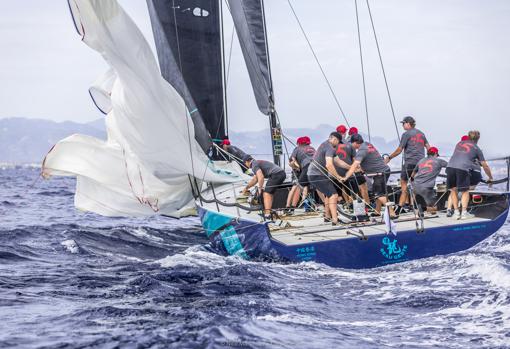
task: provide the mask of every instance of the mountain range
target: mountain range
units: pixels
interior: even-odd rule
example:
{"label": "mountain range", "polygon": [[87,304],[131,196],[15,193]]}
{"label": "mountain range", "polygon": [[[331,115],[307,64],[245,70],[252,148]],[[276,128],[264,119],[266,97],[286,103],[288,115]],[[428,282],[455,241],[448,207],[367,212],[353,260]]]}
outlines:
{"label": "mountain range", "polygon": [[[77,133],[93,136],[102,139],[106,139],[106,135],[104,119],[99,119],[86,123],[79,123],[70,121],[58,122],[48,120],[13,117],[0,119],[0,163],[12,163],[16,164],[31,163],[41,163],[44,157],[54,144],[67,136]],[[270,136],[269,129],[256,131],[242,132],[231,131],[229,136],[233,144],[238,146],[255,157],[270,158],[271,154]],[[288,128],[284,130],[286,136],[294,143],[296,138],[305,135],[311,137],[313,145],[317,146],[324,141],[335,128],[330,125],[320,125],[314,128]],[[381,137],[372,137],[371,141],[382,154],[391,152],[397,147],[397,140],[387,141]],[[444,144],[440,148],[446,153],[451,152],[452,145]],[[292,152],[292,145],[288,144],[288,153]],[[365,139],[369,138],[364,134]]]}

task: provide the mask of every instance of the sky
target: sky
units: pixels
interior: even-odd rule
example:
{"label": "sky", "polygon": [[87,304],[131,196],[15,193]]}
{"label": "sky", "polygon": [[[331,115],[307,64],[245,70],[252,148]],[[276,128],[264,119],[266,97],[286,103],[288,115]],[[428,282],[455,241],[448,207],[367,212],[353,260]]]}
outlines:
{"label": "sky", "polygon": [[[494,153],[510,153],[508,134],[510,127],[510,0],[371,0],[370,2],[397,119],[411,114],[432,143],[446,142],[453,143],[469,129],[480,129],[482,136],[480,145]],[[73,26],[65,0],[25,0],[21,1],[0,1],[0,117],[24,117],[83,122],[92,121],[102,117],[89,98],[87,90],[97,77],[107,70],[107,65],[98,54],[82,43]],[[286,0],[265,0],[267,27],[276,105],[283,127],[314,127],[320,124],[337,125],[344,122]],[[291,0],[298,16],[351,125],[365,132],[367,128],[364,106],[354,0]],[[368,107],[371,133],[390,140],[397,138],[371,29],[365,0],[358,0],[367,89]],[[230,130],[238,131],[260,130],[268,126],[268,121],[257,109],[238,42],[234,37],[232,50],[230,78],[227,88]],[[132,17],[153,47],[153,39],[145,0],[118,0]],[[226,53],[230,47],[230,39],[233,27],[226,13],[224,26]]]}

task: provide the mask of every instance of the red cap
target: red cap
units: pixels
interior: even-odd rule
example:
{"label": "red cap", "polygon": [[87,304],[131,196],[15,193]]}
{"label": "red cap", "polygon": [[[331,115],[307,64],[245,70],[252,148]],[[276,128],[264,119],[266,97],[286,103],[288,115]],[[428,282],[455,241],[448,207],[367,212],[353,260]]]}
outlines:
{"label": "red cap", "polygon": [[358,134],[358,129],[355,127],[351,127],[349,130],[349,135]]}
{"label": "red cap", "polygon": [[438,148],[434,147],[430,147],[428,150],[428,153],[432,153],[437,155],[439,153]]}
{"label": "red cap", "polygon": [[469,136],[467,135],[465,135],[461,137],[461,141],[466,141],[470,140]]}
{"label": "red cap", "polygon": [[347,131],[347,127],[344,125],[339,125],[336,129],[336,131],[342,134],[345,134]]}
{"label": "red cap", "polygon": [[311,139],[307,136],[302,137],[303,139],[303,144],[308,145],[312,144],[311,143]]}
{"label": "red cap", "polygon": [[230,139],[224,139],[221,144],[222,145],[230,145],[231,144],[229,140]]}
{"label": "red cap", "polygon": [[303,144],[303,137],[298,137],[296,142],[298,146],[299,145]]}

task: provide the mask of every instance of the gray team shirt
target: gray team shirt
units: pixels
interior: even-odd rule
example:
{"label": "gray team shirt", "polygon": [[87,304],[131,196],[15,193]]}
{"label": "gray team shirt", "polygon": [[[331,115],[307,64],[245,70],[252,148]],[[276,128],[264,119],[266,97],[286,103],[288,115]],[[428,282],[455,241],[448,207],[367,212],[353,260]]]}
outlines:
{"label": "gray team shirt", "polygon": [[429,156],[419,161],[415,168],[414,185],[418,187],[429,188],[433,188],[435,185],[435,181],[442,168],[447,168],[448,162],[442,159],[438,158],[434,156]]}
{"label": "gray team shirt", "polygon": [[371,143],[364,142],[357,151],[354,160],[359,161],[362,169],[369,174],[381,173],[390,171],[390,168],[385,164],[383,159],[375,147]]}
{"label": "gray team shirt", "polygon": [[454,153],[450,159],[447,167],[459,169],[463,170],[468,171],[474,168],[475,161],[481,162],[485,161],[484,156],[480,148],[472,141],[462,141],[456,144]]}
{"label": "gray team shirt", "polygon": [[[353,158],[355,151],[351,144],[349,143],[345,144],[341,143],[337,146],[336,152],[336,156],[341,160],[350,165],[353,163]],[[338,173],[342,176],[346,175],[347,170],[339,166],[334,165]]]}
{"label": "gray team shirt", "polygon": [[319,147],[314,155],[312,164],[309,167],[308,171],[308,175],[327,175],[326,164],[326,157],[331,157],[332,159],[335,155],[335,149],[328,141],[324,141]]}
{"label": "gray team shirt", "polygon": [[402,136],[401,141],[399,146],[403,149],[404,153],[404,163],[409,164],[416,164],[425,157],[425,146],[428,142],[423,132],[415,128],[406,131]]}
{"label": "gray team shirt", "polygon": [[285,171],[283,169],[271,162],[263,160],[253,160],[251,165],[254,175],[260,169],[265,177],[263,178],[267,178],[273,174],[283,171]]}
{"label": "gray team shirt", "polygon": [[242,160],[246,154],[246,153],[237,147],[232,145],[229,145],[227,148],[227,152],[229,153],[238,159],[238,160]]}
{"label": "gray team shirt", "polygon": [[291,158],[295,158],[300,167],[303,168],[310,164],[311,163],[316,151],[312,146],[308,145],[300,145],[295,148],[291,155]]}

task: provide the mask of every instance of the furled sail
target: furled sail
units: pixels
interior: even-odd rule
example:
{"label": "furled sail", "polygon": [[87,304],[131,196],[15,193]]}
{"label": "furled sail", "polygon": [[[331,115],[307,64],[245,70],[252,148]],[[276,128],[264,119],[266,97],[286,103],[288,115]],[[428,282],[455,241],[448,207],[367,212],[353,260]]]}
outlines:
{"label": "furled sail", "polygon": [[207,157],[194,137],[194,126],[184,101],[176,90],[162,78],[155,58],[148,44],[140,31],[115,0],[68,0],[76,28],[87,45],[101,54],[112,69],[97,84],[100,95],[105,98],[99,103],[103,112],[107,112],[106,121],[108,140],[104,141],[87,136],[73,135],[57,143],[43,161],[43,175],[77,175],[75,202],[77,208],[110,216],[140,216],[158,213],[175,216],[188,214],[193,201],[189,176],[213,182],[229,182],[241,178],[235,172],[217,168]]}
{"label": "furled sail", "polygon": [[265,31],[265,26],[264,9],[262,0],[228,0],[229,6],[245,61],[259,110],[268,116],[272,110],[273,106],[272,84],[269,69],[269,64]]}
{"label": "furled sail", "polygon": [[[193,117],[202,121],[213,139],[224,139],[227,134],[225,122],[224,88],[222,56],[221,17],[220,0],[147,0],[162,75],[183,97]],[[197,138],[202,139],[203,135]]]}

